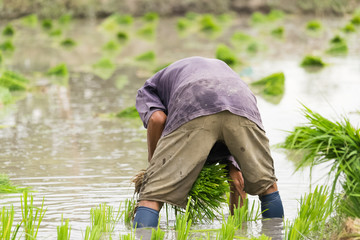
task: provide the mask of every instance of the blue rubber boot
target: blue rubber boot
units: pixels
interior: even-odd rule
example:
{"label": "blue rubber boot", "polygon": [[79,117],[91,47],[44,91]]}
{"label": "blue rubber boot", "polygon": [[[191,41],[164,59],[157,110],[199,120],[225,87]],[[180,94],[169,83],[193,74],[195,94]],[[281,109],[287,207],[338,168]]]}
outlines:
{"label": "blue rubber boot", "polygon": [[151,208],[146,207],[142,206],[139,206],[136,211],[136,214],[133,223],[133,228],[157,228],[159,219],[159,212]]}
{"label": "blue rubber boot", "polygon": [[284,212],[282,202],[278,191],[262,196],[258,196],[261,202],[261,206],[262,216],[264,218],[283,218],[284,216]]}

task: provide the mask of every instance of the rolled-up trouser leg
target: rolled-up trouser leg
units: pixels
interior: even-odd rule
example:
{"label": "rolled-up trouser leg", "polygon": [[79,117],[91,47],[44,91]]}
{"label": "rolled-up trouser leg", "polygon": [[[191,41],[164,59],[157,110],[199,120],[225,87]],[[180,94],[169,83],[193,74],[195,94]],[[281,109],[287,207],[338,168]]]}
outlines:
{"label": "rolled-up trouser leg", "polygon": [[282,202],[278,191],[262,196],[259,197],[259,198],[261,202],[261,209],[263,218],[281,218],[284,216],[284,212]]}
{"label": "rolled-up trouser leg", "polygon": [[151,228],[155,228],[158,226],[159,216],[159,212],[151,208],[146,207],[142,206],[139,206],[136,211],[136,214],[133,223],[133,228],[147,228],[145,227]]}

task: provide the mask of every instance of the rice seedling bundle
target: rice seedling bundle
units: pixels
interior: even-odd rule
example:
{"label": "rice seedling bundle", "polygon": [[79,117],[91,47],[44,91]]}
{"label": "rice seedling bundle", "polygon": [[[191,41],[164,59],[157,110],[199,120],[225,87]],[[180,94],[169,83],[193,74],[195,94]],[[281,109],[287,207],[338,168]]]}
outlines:
{"label": "rice seedling bundle", "polygon": [[[0,193],[19,193],[23,192],[28,189],[27,188],[19,187],[13,184],[10,180],[8,176],[4,174],[0,174]],[[1,106],[1,90],[2,88],[0,86],[0,108]],[[11,95],[7,97],[11,98],[8,100],[12,100],[11,96]],[[10,103],[5,100],[7,102],[3,102],[3,104]]]}
{"label": "rice seedling bundle", "polygon": [[8,89],[11,91],[23,91],[28,89],[30,81],[26,78],[20,74],[9,70],[0,70],[0,86]]}
{"label": "rice seedling bundle", "polygon": [[[5,105],[6,105],[12,102],[12,96],[9,90],[10,89],[5,88],[0,86],[0,109]],[[0,192],[3,190],[1,190],[3,187],[1,181],[1,174],[0,177]]]}
{"label": "rice seedling bundle", "polygon": [[72,15],[70,14],[63,14],[58,20],[59,24],[62,25],[67,25],[71,22],[72,18]]}
{"label": "rice seedling bundle", "polygon": [[38,22],[38,18],[36,14],[31,14],[29,15],[28,15],[22,18],[21,20],[23,24],[28,26],[32,27],[36,26]]}
{"label": "rice seedling bundle", "polygon": [[5,26],[2,32],[2,35],[7,37],[11,37],[15,35],[15,31],[11,24],[9,24]]}
{"label": "rice seedling bundle", "polygon": [[185,18],[179,18],[177,21],[177,25],[176,23],[177,28],[179,31],[183,31],[187,29],[191,26],[192,22],[189,19]]}
{"label": "rice seedling bundle", "polygon": [[154,22],[158,20],[159,18],[159,17],[158,13],[154,12],[150,12],[146,13],[143,17],[143,19],[147,22]]}
{"label": "rice seedling bundle", "polygon": [[126,43],[124,42],[128,41],[129,37],[127,33],[122,31],[119,31],[116,35],[116,39],[121,43]]}
{"label": "rice seedling bundle", "polygon": [[130,106],[132,107],[129,107],[123,110],[116,114],[116,117],[121,118],[139,118],[139,114],[135,106]]}
{"label": "rice seedling bundle", "polygon": [[155,37],[156,29],[156,27],[157,25],[153,23],[147,23],[137,31],[137,35],[145,39],[151,40],[152,39]]}
{"label": "rice seedling bundle", "polygon": [[347,23],[342,29],[345,33],[351,33],[356,32],[356,29],[353,23],[349,22],[351,23]]}
{"label": "rice seedling bundle", "polygon": [[199,21],[200,26],[200,30],[206,32],[215,32],[220,30],[221,28],[217,23],[213,15],[209,14],[204,14]]}
{"label": "rice seedling bundle", "polygon": [[360,14],[356,15],[354,15],[350,21],[353,25],[360,25]]}
{"label": "rice seedling bundle", "polygon": [[116,65],[108,58],[103,58],[101,59],[92,65],[93,70],[95,74],[104,79],[107,79],[111,77],[114,72],[116,68]]}
{"label": "rice seedling bundle", "polygon": [[303,67],[322,67],[326,66],[326,65],[320,57],[310,55],[306,55],[308,56],[305,56],[300,65]]}
{"label": "rice seedling bundle", "polygon": [[149,51],[147,52],[146,52],[135,57],[136,62],[137,61],[146,62],[153,62],[155,60],[156,56],[155,52],[153,51]]}
{"label": "rice seedling bundle", "polygon": [[331,168],[329,175],[334,173],[334,178],[331,195],[332,199],[336,184],[340,176],[345,190],[346,195],[348,198],[360,196],[359,188],[360,162],[360,130],[353,127],[347,117],[341,121],[333,122],[304,106],[303,112],[306,118],[309,122],[303,126],[297,126],[294,130],[290,132],[285,141],[281,146],[286,149],[295,150],[299,151],[303,157],[297,164],[296,170],[308,165],[313,166],[325,163],[330,163]]}
{"label": "rice seedling bundle", "polygon": [[307,30],[312,31],[320,31],[322,28],[322,23],[320,21],[316,20],[312,20],[308,22],[307,21],[306,28]]}
{"label": "rice seedling bundle", "polygon": [[67,48],[71,48],[77,45],[76,41],[70,38],[65,38],[67,39],[63,39],[60,43],[61,46]]}
{"label": "rice seedling bundle", "polygon": [[43,19],[41,25],[44,30],[48,31],[52,29],[53,27],[53,21],[50,19]]}
{"label": "rice seedling bundle", "polygon": [[271,31],[271,35],[278,38],[283,38],[285,30],[284,31],[284,27],[280,26],[281,27],[278,27],[274,29]]}
{"label": "rice seedling bundle", "polygon": [[63,64],[60,64],[56,66],[51,68],[47,71],[47,75],[49,76],[60,77],[68,77],[69,74],[67,66],[65,63],[61,63]]}
{"label": "rice seedling bundle", "polygon": [[108,52],[115,52],[119,50],[120,48],[119,44],[114,41],[115,40],[111,40],[109,41],[102,46],[102,50]]}
{"label": "rice seedling bundle", "polygon": [[53,37],[57,37],[62,35],[62,30],[60,29],[53,29],[55,30],[51,30],[49,33],[49,36]]}
{"label": "rice seedling bundle", "polygon": [[285,77],[283,72],[279,72],[270,75],[252,83],[250,85],[260,87],[263,94],[271,96],[279,96],[284,94]]}
{"label": "rice seedling bundle", "polygon": [[4,53],[11,53],[15,51],[15,47],[11,40],[7,40],[3,42],[0,45],[0,50]]}
{"label": "rice seedling bundle", "polygon": [[232,67],[239,62],[236,56],[232,50],[227,46],[224,44],[219,44],[217,47],[215,55],[216,58],[221,60],[225,62],[227,64]]}

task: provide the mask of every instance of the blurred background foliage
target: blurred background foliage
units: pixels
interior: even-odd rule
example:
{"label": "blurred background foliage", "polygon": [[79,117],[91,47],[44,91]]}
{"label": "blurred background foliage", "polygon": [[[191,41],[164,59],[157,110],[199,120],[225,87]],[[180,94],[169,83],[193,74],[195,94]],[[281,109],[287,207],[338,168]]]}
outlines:
{"label": "blurred background foliage", "polygon": [[139,16],[149,12],[156,12],[163,16],[181,15],[189,11],[203,13],[224,13],[230,11],[235,11],[241,13],[250,13],[256,11],[267,11],[274,8],[290,13],[296,13],[326,15],[330,14],[337,15],[343,15],[350,12],[360,5],[360,0],[262,0],[184,0],[180,1],[176,0],[75,0],[0,0],[0,19],[8,19],[17,18],[34,13],[41,18],[59,17],[66,13],[70,13],[75,17],[102,17],[107,16],[115,12],[120,13],[127,13],[135,16]]}

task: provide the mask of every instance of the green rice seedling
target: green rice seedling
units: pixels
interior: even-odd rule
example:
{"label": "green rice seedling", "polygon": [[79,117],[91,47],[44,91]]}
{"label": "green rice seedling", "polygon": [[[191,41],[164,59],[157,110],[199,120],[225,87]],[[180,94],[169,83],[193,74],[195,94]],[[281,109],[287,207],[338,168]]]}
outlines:
{"label": "green rice seedling", "polygon": [[129,37],[127,33],[122,31],[119,31],[118,33],[117,31],[116,38],[120,43],[124,43],[128,41],[129,39]]}
{"label": "green rice seedling", "polygon": [[69,24],[72,20],[72,15],[70,14],[63,14],[63,15],[59,17],[58,22],[60,25],[65,26]]}
{"label": "green rice seedling", "polygon": [[99,61],[92,65],[93,70],[95,74],[104,79],[106,79],[110,78],[113,74],[116,68],[116,65],[108,58],[103,58],[99,60]]}
{"label": "green rice seedling", "polygon": [[236,228],[234,220],[234,216],[230,215],[229,215],[226,221],[223,215],[223,217],[222,226],[219,233],[217,235],[216,239],[219,240],[233,240],[235,235]]}
{"label": "green rice seedling", "polygon": [[338,35],[334,36],[334,37],[330,39],[330,44],[335,44],[346,43],[346,40],[340,36]]}
{"label": "green rice seedling", "polygon": [[109,41],[102,46],[102,49],[103,51],[112,53],[116,52],[120,50],[120,47],[118,43],[113,40],[111,40]]}
{"label": "green rice seedling", "polygon": [[58,37],[62,35],[62,30],[60,29],[54,29],[49,32],[49,36],[54,37]]}
{"label": "green rice seedling", "polygon": [[67,38],[63,39],[60,43],[60,47],[61,45],[62,47],[70,49],[76,46],[77,45],[76,41],[71,38]]}
{"label": "green rice seedling", "polygon": [[[285,239],[293,240],[300,239],[308,238],[312,239],[313,237],[320,238],[324,233],[325,225],[331,213],[331,200],[329,196],[329,193],[327,188],[323,186],[317,186],[313,192],[308,194],[301,198],[300,202],[300,206],[298,210],[298,215],[292,223],[288,222],[290,221],[285,222]],[[311,234],[316,234],[316,236],[311,236]]]}
{"label": "green rice seedling", "polygon": [[312,21],[308,21],[306,25],[306,29],[310,31],[318,32],[319,31],[323,28],[322,25],[322,23],[320,21],[316,20],[310,20]]}
{"label": "green rice seedling", "polygon": [[15,51],[15,47],[12,42],[11,40],[7,40],[3,42],[0,45],[0,50],[4,53],[10,54],[14,52]]}
{"label": "green rice seedling", "polygon": [[2,32],[2,35],[6,37],[11,37],[15,35],[15,30],[11,24],[7,24],[4,28]]}
{"label": "green rice seedling", "polygon": [[306,118],[309,122],[302,126],[297,126],[294,130],[289,133],[284,142],[279,146],[285,149],[294,150],[302,156],[300,160],[296,165],[296,171],[305,166],[313,166],[325,163],[331,163],[331,168],[328,175],[334,175],[332,190],[330,195],[333,199],[335,188],[339,178],[342,174],[346,174],[345,184],[347,182],[352,183],[352,178],[350,174],[359,166],[360,158],[360,130],[353,127],[348,119],[345,118],[341,121],[333,122],[304,106],[303,112]]}
{"label": "green rice seedling", "polygon": [[259,24],[266,23],[268,20],[267,16],[264,14],[260,12],[256,11],[257,12],[252,13],[251,18],[251,23],[254,24]]}
{"label": "green rice seedling", "polygon": [[[13,184],[10,180],[8,176],[4,174],[0,174],[0,193],[21,193],[29,189],[27,188],[21,187],[14,185]],[[12,97],[11,94],[7,88],[0,87],[0,104],[1,106],[1,101],[4,105],[9,103],[12,101]]]}
{"label": "green rice seedling", "polygon": [[[163,240],[165,235],[165,232],[164,231],[160,229],[159,224],[160,221],[159,220],[158,225],[156,231],[153,227],[152,229],[151,240]],[[160,219],[160,217],[158,218]]]}
{"label": "green rice seedling", "polygon": [[30,81],[22,75],[9,70],[0,70],[0,86],[7,88],[11,91],[24,91],[28,89]]}
{"label": "green rice seedling", "polygon": [[117,77],[115,81],[115,85],[117,89],[122,90],[129,82],[129,80],[127,76],[125,75],[121,75]]}
{"label": "green rice seedling", "polygon": [[192,24],[192,23],[189,19],[182,17],[184,18],[178,18],[177,21],[177,25],[176,23],[177,30],[182,31],[183,31],[189,28]]}
{"label": "green rice seedling", "polygon": [[285,13],[281,10],[276,9],[272,9],[267,15],[268,22],[269,21],[275,21],[283,19],[285,17]]}
{"label": "green rice seedling", "polygon": [[235,207],[233,216],[234,218],[234,224],[236,228],[237,229],[241,229],[243,225],[244,222],[255,221],[259,220],[261,217],[260,206],[258,205],[256,209],[255,207],[255,203],[254,201],[250,210],[249,209],[249,200],[247,199],[244,200],[244,203],[242,207],[240,207],[240,198],[239,200],[238,207]]}
{"label": "green rice seedling", "polygon": [[119,221],[121,218],[122,212],[120,211],[120,207],[116,214],[114,211],[114,208],[111,206],[106,205],[108,204],[101,204],[97,207],[91,209],[90,212],[91,228],[94,229],[95,227],[99,227],[101,233],[105,233],[109,235],[109,236],[111,240],[111,235],[114,231],[116,225]]}
{"label": "green rice seedling", "polygon": [[116,117],[121,118],[139,118],[139,115],[137,111],[135,106],[131,106],[131,107],[126,108],[118,113],[117,112]]}
{"label": "green rice seedling", "polygon": [[215,55],[216,58],[223,61],[229,65],[230,67],[234,67],[239,61],[234,53],[234,51],[224,44],[219,44],[217,47]]}
{"label": "green rice seedling", "polygon": [[120,235],[120,240],[136,240],[136,234],[135,236],[136,228],[135,229],[131,228],[131,232],[125,235]]}
{"label": "green rice seedling", "polygon": [[67,65],[64,63],[62,63],[58,65],[49,69],[46,74],[47,76],[51,77],[52,82],[59,85],[63,86],[67,86],[68,85],[69,77],[69,73]]}
{"label": "green rice seedling", "polygon": [[[203,222],[207,222],[217,218],[216,214],[220,214],[221,205],[227,203],[226,194],[229,190],[228,178],[227,174],[226,165],[220,164],[213,164],[209,165],[205,165],[199,175],[188,195],[190,200],[190,204],[188,209],[189,215],[188,219],[194,222],[198,221]],[[178,213],[183,211],[177,207],[173,207]]]}
{"label": "green rice seedling", "polygon": [[178,214],[176,217],[176,223],[175,228],[177,236],[176,240],[187,240],[189,237],[190,230],[192,222],[191,218],[190,220],[189,217],[189,210],[191,199],[191,197],[190,197],[187,204],[186,210],[184,214]]}
{"label": "green rice seedling", "polygon": [[233,16],[229,14],[225,13],[218,15],[217,18],[218,22],[223,23],[221,24],[225,24],[231,22],[233,18]]}
{"label": "green rice seedling", "polygon": [[[0,109],[5,105],[10,104],[13,100],[12,96],[9,90],[10,89],[5,88],[1,86],[0,87]],[[4,184],[2,180],[2,174],[0,174],[0,193],[4,192],[7,192],[9,188],[9,186]],[[5,191],[4,190],[5,188]]]}
{"label": "green rice seedling", "polygon": [[25,25],[27,26],[34,27],[37,25],[38,21],[38,16],[35,14],[31,14],[21,18],[21,22]]}
{"label": "green rice seedling", "polygon": [[231,41],[236,42],[234,43],[248,44],[248,43],[253,41],[254,39],[253,37],[249,35],[239,31],[238,31],[234,33],[231,38]]}
{"label": "green rice seedling", "polygon": [[41,25],[44,30],[49,31],[53,28],[53,21],[50,19],[43,19]]}
{"label": "green rice seedling", "polygon": [[347,33],[351,33],[356,32],[356,27],[355,29],[354,23],[353,25],[350,21],[350,23],[347,23],[342,29],[343,32]]}
{"label": "green rice seedling", "polygon": [[346,177],[342,184],[345,193],[343,197],[341,198],[339,206],[340,206],[341,212],[345,213],[347,216],[355,218],[360,218],[360,166],[359,162],[354,162],[350,165],[349,163],[344,163],[347,165],[343,169]]}
{"label": "green rice seedling", "polygon": [[281,27],[278,27],[274,29],[271,31],[271,35],[277,38],[281,38],[280,39],[284,37],[284,33],[285,31],[283,26],[279,26]]}
{"label": "green rice seedling", "polygon": [[133,22],[134,21],[133,16],[132,16],[128,14],[123,14],[125,15],[118,15],[116,18],[117,23],[120,25],[131,25]]}
{"label": "green rice seedling", "polygon": [[185,15],[186,19],[191,20],[191,21],[196,20],[199,16],[199,14],[194,12],[187,12]]}
{"label": "green rice seedling", "polygon": [[15,239],[17,235],[21,224],[20,223],[15,226],[13,225],[14,223],[14,208],[12,205],[10,209],[6,209],[4,206],[0,212],[0,239],[6,240]]}
{"label": "green rice seedling", "polygon": [[95,226],[91,228],[92,227],[87,226],[85,232],[84,240],[98,240],[100,239],[102,235],[101,231],[101,227],[99,226]]}
{"label": "green rice seedling", "polygon": [[273,96],[271,97],[281,96],[284,94],[285,84],[285,77],[283,72],[278,72],[265,77],[259,80],[252,83],[250,84],[253,86],[258,88],[258,89],[261,93],[262,94],[266,96]]}
{"label": "green rice seedling", "polygon": [[43,199],[41,207],[35,207],[33,203],[33,196],[31,193],[29,196],[27,191],[25,191],[21,197],[21,204],[22,218],[23,228],[25,232],[25,240],[36,239],[40,225],[46,212],[46,209],[44,209],[44,199]]}
{"label": "green rice seedling", "polygon": [[154,22],[158,20],[159,18],[159,17],[158,13],[154,12],[150,12],[146,13],[143,17],[144,21],[149,22]]}
{"label": "green rice seedling", "polygon": [[124,223],[129,226],[129,224],[130,226],[136,209],[136,204],[137,206],[136,200],[132,199],[126,199],[125,202],[125,208],[122,215],[123,215]]}
{"label": "green rice seedling", "polygon": [[155,37],[156,31],[156,24],[152,23],[147,23],[149,24],[146,24],[137,31],[137,35],[147,40],[151,40]]}
{"label": "green rice seedling", "polygon": [[304,57],[300,65],[303,67],[314,67],[321,68],[325,66],[327,65],[325,64],[321,58],[317,56],[308,55]]}
{"label": "green rice seedling", "polygon": [[326,51],[326,53],[333,55],[343,55],[348,53],[348,47],[346,43],[347,42],[343,42],[341,43],[331,44],[330,46]]}
{"label": "green rice seedling", "polygon": [[148,51],[135,57],[136,62],[137,61],[144,62],[151,62],[155,61],[156,56],[154,51]]}
{"label": "green rice seedling", "polygon": [[260,51],[261,47],[262,46],[258,43],[260,42],[254,41],[250,43],[249,43],[246,50],[251,53],[254,54]]}
{"label": "green rice seedling", "polygon": [[220,25],[217,23],[213,15],[209,14],[205,14],[199,19],[200,29],[201,31],[211,33],[220,31],[221,29]]}
{"label": "green rice seedling", "polygon": [[0,50],[0,69],[2,67],[4,60],[4,58],[2,53]]}
{"label": "green rice seedling", "polygon": [[360,25],[360,14],[356,14],[351,18],[350,22],[354,25],[358,25],[356,26]]}
{"label": "green rice seedling", "polygon": [[69,225],[69,219],[66,220],[64,224],[63,218],[63,214],[61,217],[61,225],[59,226],[57,226],[57,240],[70,240],[71,231],[71,227]]}
{"label": "green rice seedling", "polygon": [[261,235],[257,237],[254,237],[254,236],[248,239],[251,240],[271,240],[272,238],[268,236],[267,236],[264,234]]}

